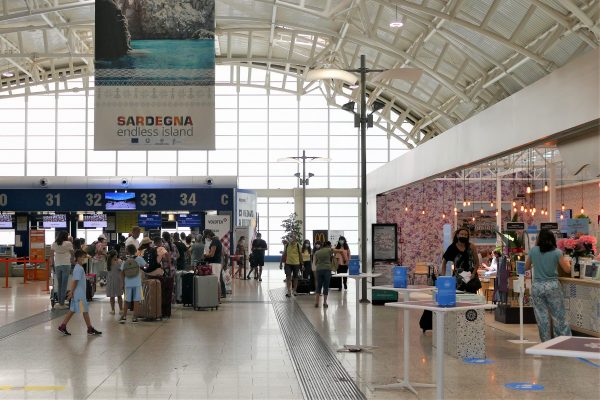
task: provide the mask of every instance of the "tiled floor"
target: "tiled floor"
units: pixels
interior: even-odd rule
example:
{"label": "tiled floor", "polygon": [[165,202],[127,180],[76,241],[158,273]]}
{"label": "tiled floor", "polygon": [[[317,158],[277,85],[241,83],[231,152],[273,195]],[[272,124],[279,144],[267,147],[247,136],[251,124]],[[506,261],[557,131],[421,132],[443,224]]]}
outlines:
{"label": "tiled floor", "polygon": [[[75,316],[70,324],[71,337],[60,336],[56,330],[60,319],[39,324],[0,341],[0,399],[86,399],[150,398],[159,399],[244,398],[301,399],[302,392],[271,304],[268,291],[283,286],[283,275],[278,269],[270,269],[262,282],[235,280],[234,295],[216,311],[195,311],[175,306],[169,321],[119,325],[109,312],[110,307],[106,299],[94,302],[90,312],[93,324],[104,333],[101,337],[87,337],[81,316]],[[563,399],[596,399],[600,397],[600,369],[575,359],[529,356],[524,354],[525,345],[515,345],[506,340],[518,337],[518,328],[492,323],[499,330],[488,325],[486,332],[488,358],[495,362],[488,365],[470,365],[451,357],[445,357],[446,379],[444,384],[446,399],[486,398]],[[397,310],[386,307],[366,305],[361,307],[362,342],[378,346],[371,354],[336,353],[339,359],[369,399],[430,399],[435,397],[435,389],[420,389],[417,397],[409,392],[373,390],[373,385],[391,383],[402,377],[402,314]],[[299,296],[295,299],[314,326],[333,350],[346,343],[354,343],[355,294],[352,286],[348,292],[330,294],[329,309],[313,308],[313,296]],[[0,324],[5,325],[38,313],[50,306],[41,282],[24,286],[14,280],[11,289],[0,289]],[[411,317],[411,379],[422,382],[432,382],[431,331],[423,336],[418,327],[418,316],[415,312]],[[537,382],[546,388],[541,392],[521,392],[508,390],[503,385],[510,382]],[[527,326],[526,337],[537,339],[536,326]]]}

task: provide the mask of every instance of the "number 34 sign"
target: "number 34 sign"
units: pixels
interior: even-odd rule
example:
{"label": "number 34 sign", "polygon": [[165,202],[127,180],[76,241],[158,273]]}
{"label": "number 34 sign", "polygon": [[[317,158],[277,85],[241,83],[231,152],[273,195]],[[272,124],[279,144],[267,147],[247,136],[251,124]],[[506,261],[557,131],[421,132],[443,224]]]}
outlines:
{"label": "number 34 sign", "polygon": [[[13,211],[17,212],[36,211],[101,211],[106,210],[106,196],[112,194],[115,190],[99,189],[0,189],[0,211]],[[135,210],[146,211],[178,210],[201,211],[208,210],[227,211],[233,208],[234,189],[221,188],[197,189],[148,189],[130,190],[128,196],[130,202],[135,202]],[[129,210],[134,209],[132,204]]]}

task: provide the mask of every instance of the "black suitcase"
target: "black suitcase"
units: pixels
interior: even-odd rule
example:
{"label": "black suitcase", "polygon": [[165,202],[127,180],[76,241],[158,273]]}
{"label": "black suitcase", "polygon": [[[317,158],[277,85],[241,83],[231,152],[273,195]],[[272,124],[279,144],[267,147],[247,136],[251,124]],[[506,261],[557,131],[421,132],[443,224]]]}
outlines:
{"label": "black suitcase", "polygon": [[419,325],[425,335],[426,330],[432,330],[432,321],[433,315],[432,311],[426,310],[424,310],[419,322]]}
{"label": "black suitcase", "polygon": [[186,273],[181,276],[182,291],[181,298],[181,302],[183,306],[188,306],[193,307],[193,301],[194,273]]}
{"label": "black suitcase", "polygon": [[334,277],[332,276],[330,280],[330,284],[329,289],[337,289],[341,291],[342,289],[342,278],[338,277]]}
{"label": "black suitcase", "polygon": [[315,292],[314,281],[312,280],[300,278],[298,280],[296,292],[300,294],[310,294],[310,292]]}
{"label": "black suitcase", "polygon": [[96,275],[94,274],[86,274],[85,279],[86,277],[86,298],[88,302],[92,302],[96,291]]}

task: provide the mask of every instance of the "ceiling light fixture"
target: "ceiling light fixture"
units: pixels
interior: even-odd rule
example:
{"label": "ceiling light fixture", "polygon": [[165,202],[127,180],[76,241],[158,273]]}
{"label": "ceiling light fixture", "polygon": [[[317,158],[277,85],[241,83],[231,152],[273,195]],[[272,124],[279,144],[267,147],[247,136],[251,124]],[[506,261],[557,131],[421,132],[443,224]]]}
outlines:
{"label": "ceiling light fixture", "polygon": [[13,78],[15,76],[14,72],[10,71],[4,71],[6,72],[2,72],[1,76],[4,78]]}
{"label": "ceiling light fixture", "polygon": [[395,18],[389,25],[390,28],[399,28],[403,26],[404,25],[402,21],[399,19],[398,18],[398,8],[396,4],[395,11]]}

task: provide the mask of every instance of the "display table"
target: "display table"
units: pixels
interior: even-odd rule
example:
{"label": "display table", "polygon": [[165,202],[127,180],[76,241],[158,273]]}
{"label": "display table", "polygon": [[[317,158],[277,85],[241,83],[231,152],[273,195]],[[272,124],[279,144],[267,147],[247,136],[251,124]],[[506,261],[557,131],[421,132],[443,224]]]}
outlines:
{"label": "display table", "polygon": [[437,343],[436,354],[435,382],[436,392],[436,399],[444,399],[444,394],[443,390],[444,386],[444,319],[446,313],[463,311],[467,312],[471,310],[486,309],[494,309],[496,306],[492,304],[484,304],[457,302],[455,307],[439,307],[436,302],[428,300],[423,301],[415,301],[392,303],[387,303],[386,306],[412,310],[427,310],[431,311],[435,314],[437,327],[442,329],[436,329],[435,335]]}
{"label": "display table", "polygon": [[[391,384],[374,386],[375,389],[407,389],[417,394],[415,387],[435,387],[435,384],[425,383],[417,383],[409,381],[410,347],[410,336],[409,309],[404,309],[403,314],[403,354],[403,380],[399,382]],[[375,286],[370,289],[375,290],[382,290],[393,291],[403,295],[404,302],[410,301],[410,293],[428,292],[432,291],[436,287],[423,285],[409,285],[405,288],[395,288],[390,285],[385,285],[383,286]]]}
{"label": "display table", "polygon": [[526,354],[539,355],[544,355],[591,359],[600,359],[600,338],[578,337],[564,336],[560,336],[526,349]]}
{"label": "display table", "polygon": [[[444,336],[445,340],[444,344],[445,354],[459,359],[468,358],[477,358],[482,359],[486,358],[485,319],[485,310],[474,310],[474,313],[458,312],[451,314],[446,318],[444,328],[445,332]],[[484,296],[468,293],[457,293],[456,298],[456,302],[479,304],[486,304]],[[435,319],[433,325],[434,333],[437,328]],[[434,340],[434,346],[438,346]]]}
{"label": "display table", "polygon": [[600,337],[600,281],[574,278],[559,278],[563,289],[565,309],[567,317],[571,329],[591,336]]}
{"label": "display table", "polygon": [[360,352],[371,348],[374,346],[365,346],[360,344],[360,321],[359,314],[360,310],[359,307],[360,299],[359,301],[360,291],[360,281],[367,278],[372,278],[382,275],[379,273],[363,273],[357,274],[340,273],[331,275],[334,277],[338,277],[342,278],[345,277],[350,278],[355,280],[356,284],[356,327],[356,340],[355,345],[351,345],[345,344],[343,348],[338,349],[338,351],[345,352]]}

